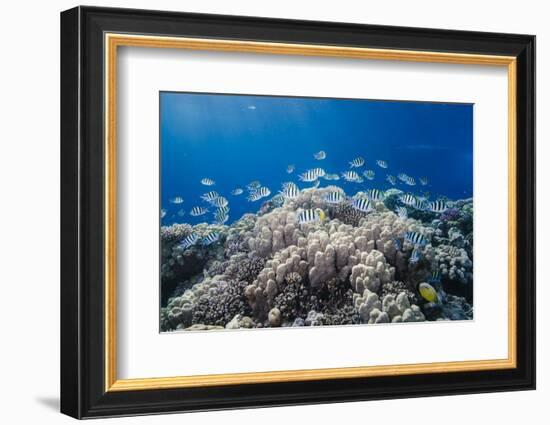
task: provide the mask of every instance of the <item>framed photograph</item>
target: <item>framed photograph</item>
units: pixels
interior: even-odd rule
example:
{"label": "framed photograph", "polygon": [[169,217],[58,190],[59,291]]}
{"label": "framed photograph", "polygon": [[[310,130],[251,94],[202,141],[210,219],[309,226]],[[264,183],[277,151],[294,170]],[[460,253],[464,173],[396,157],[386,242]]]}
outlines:
{"label": "framed photograph", "polygon": [[61,412],[79,418],[531,389],[535,388],[535,62],[535,36],[87,7],[78,7],[61,13],[61,190],[62,194],[61,369]]}

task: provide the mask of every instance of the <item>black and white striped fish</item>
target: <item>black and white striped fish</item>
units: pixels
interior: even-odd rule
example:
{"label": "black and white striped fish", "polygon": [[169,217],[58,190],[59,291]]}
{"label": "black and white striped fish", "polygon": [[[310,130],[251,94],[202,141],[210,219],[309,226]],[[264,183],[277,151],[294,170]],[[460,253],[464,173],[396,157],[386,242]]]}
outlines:
{"label": "black and white striped fish", "polygon": [[216,242],[219,240],[220,236],[221,235],[217,232],[211,232],[202,238],[201,243],[201,244],[206,246]]}
{"label": "black and white striped fish", "polygon": [[377,160],[376,162],[379,167],[386,169],[388,166],[387,162],[383,160]]}
{"label": "black and white striped fish", "polygon": [[314,209],[310,209],[302,210],[298,213],[297,217],[297,221],[301,224],[306,224],[315,223],[324,220],[326,216],[323,210],[318,208]]}
{"label": "black and white striped fish", "polygon": [[256,181],[251,182],[246,186],[248,190],[254,190],[258,189],[261,185],[259,181],[256,180]]}
{"label": "black and white striped fish", "polygon": [[269,196],[271,193],[270,189],[264,186],[262,186],[255,192],[257,193],[263,198]]}
{"label": "black and white striped fish", "polygon": [[324,179],[329,180],[339,180],[340,178],[338,174],[334,174],[335,173],[331,174],[325,174]]}
{"label": "black and white striped fish", "polygon": [[325,176],[325,171],[321,168],[315,168],[313,169],[307,170],[306,172],[298,176],[301,181],[308,182],[313,182],[319,178]]}
{"label": "black and white striped fish", "polygon": [[216,191],[211,191],[201,195],[201,199],[202,199],[208,202],[211,202],[220,196],[219,195]]}
{"label": "black and white striped fish", "polygon": [[429,203],[427,208],[432,212],[437,213],[441,213],[445,212],[448,208],[446,202],[441,200],[437,200]]}
{"label": "black and white striped fish", "polygon": [[215,181],[209,178],[205,178],[201,179],[201,184],[208,186],[211,186],[215,184]]}
{"label": "black and white striped fish", "polygon": [[262,199],[262,197],[259,193],[255,192],[252,192],[247,198],[248,201],[251,202],[255,202],[261,199]]}
{"label": "black and white striped fish", "polygon": [[221,196],[219,196],[210,202],[212,205],[218,208],[222,207],[226,207],[228,205],[228,201],[225,197]]}
{"label": "black and white striped fish", "polygon": [[375,202],[382,201],[384,198],[384,193],[381,191],[377,189],[370,189],[366,191],[366,197],[372,201],[377,201]]}
{"label": "black and white striped fish", "polygon": [[350,162],[350,167],[355,168],[363,166],[365,162],[364,158],[360,157],[358,157],[351,161]]}
{"label": "black and white striped fish", "polygon": [[207,213],[208,211],[208,209],[200,206],[196,206],[192,208],[190,212],[190,215],[195,217],[197,216],[201,216]]}
{"label": "black and white striped fish", "polygon": [[181,196],[177,196],[171,199],[170,200],[171,203],[178,205],[178,204],[182,204],[184,201],[182,197]]}
{"label": "black and white striped fish", "polygon": [[404,239],[410,243],[416,246],[424,246],[428,244],[429,242],[427,238],[425,236],[418,232],[412,231],[410,231],[405,233]]}
{"label": "black and white striped fish", "polygon": [[199,236],[195,233],[192,233],[186,237],[180,242],[179,246],[184,249],[186,249],[194,245],[199,240]]}
{"label": "black and white striped fish", "polygon": [[224,214],[228,214],[230,209],[229,208],[228,206],[224,206],[222,207],[218,207],[215,212],[215,214],[218,213]]}
{"label": "black and white striped fish", "polygon": [[229,217],[230,216],[226,213],[220,212],[216,212],[214,218],[215,223],[221,225],[227,222]]}
{"label": "black and white striped fish", "polygon": [[405,178],[405,183],[410,186],[415,186],[416,184],[416,182],[414,178],[409,176],[407,176],[406,180]]}
{"label": "black and white striped fish", "polygon": [[391,175],[387,175],[386,177],[386,181],[388,181],[391,185],[395,185],[396,184],[396,180],[395,176]]}
{"label": "black and white striped fish", "polygon": [[418,198],[416,198],[414,204],[411,206],[417,210],[424,211],[427,209],[427,203],[425,200]]}
{"label": "black and white striped fish", "polygon": [[280,192],[285,199],[295,199],[299,196],[300,192],[300,191],[296,184],[292,182],[288,182],[283,185],[283,190]]}
{"label": "black and white striped fish", "polygon": [[347,171],[342,173],[342,176],[346,181],[356,183],[361,183],[364,181],[363,180],[359,175],[359,174],[354,171]]}
{"label": "black and white striped fish", "polygon": [[415,205],[416,199],[413,195],[409,194],[404,194],[399,197],[399,200],[406,205],[411,206]]}
{"label": "black and white striped fish", "polygon": [[407,209],[404,207],[397,207],[395,211],[399,218],[403,219],[407,219],[408,217]]}
{"label": "black and white striped fish", "polygon": [[372,205],[370,200],[366,198],[361,197],[353,200],[352,205],[353,208],[359,211],[364,212],[368,212],[372,210]]}
{"label": "black and white striped fish", "polygon": [[243,193],[243,189],[239,188],[234,189],[231,193],[232,195],[237,196],[242,194]]}
{"label": "black and white striped fish", "polygon": [[324,160],[326,158],[326,154],[324,150],[323,152],[322,150],[314,154],[314,158],[317,160]]}
{"label": "black and white striped fish", "polygon": [[375,174],[373,170],[367,170],[363,172],[363,175],[369,180],[373,180],[375,178]]}
{"label": "black and white striped fish", "polygon": [[416,247],[415,247],[412,252],[410,259],[409,257],[409,261],[411,264],[415,264],[417,263],[421,260],[422,256],[419,249]]}
{"label": "black and white striped fish", "polygon": [[405,182],[409,176],[407,174],[403,173],[399,173],[397,177],[400,181]]}
{"label": "black and white striped fish", "polygon": [[344,201],[345,197],[342,192],[338,191],[332,191],[325,193],[323,197],[324,201],[330,204],[338,204]]}

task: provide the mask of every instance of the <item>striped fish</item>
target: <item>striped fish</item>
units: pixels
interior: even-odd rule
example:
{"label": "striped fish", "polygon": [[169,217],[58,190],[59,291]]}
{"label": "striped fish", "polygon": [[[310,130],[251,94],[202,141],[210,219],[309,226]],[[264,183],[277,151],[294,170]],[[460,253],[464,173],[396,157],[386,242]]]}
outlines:
{"label": "striped fish", "polygon": [[414,206],[416,201],[416,199],[413,195],[409,194],[404,194],[399,197],[399,200],[406,205],[410,206]]}
{"label": "striped fish", "polygon": [[199,240],[199,236],[195,233],[191,233],[191,234],[184,238],[179,245],[181,248],[186,249],[194,245]]}
{"label": "striped fish", "polygon": [[406,220],[408,217],[407,209],[404,207],[397,207],[395,211],[399,218]]}
{"label": "striped fish", "polygon": [[395,176],[391,175],[387,175],[386,177],[386,181],[388,181],[391,185],[395,185],[396,184],[396,180]]}
{"label": "striped fish", "polygon": [[413,251],[410,258],[409,257],[409,261],[411,264],[415,264],[418,263],[421,259],[422,257],[420,252],[418,248],[414,247]]}
{"label": "striped fish", "polygon": [[254,190],[258,189],[261,185],[259,181],[258,182],[257,180],[250,183],[246,186],[248,190]]}
{"label": "striped fish", "polygon": [[434,270],[427,279],[427,282],[433,285],[436,284],[441,283],[441,276],[438,270]]}
{"label": "striped fish", "polygon": [[363,179],[354,171],[347,171],[342,173],[342,177],[348,182],[361,183],[363,182]]}
{"label": "striped fish", "polygon": [[298,213],[297,217],[297,221],[301,224],[306,224],[319,222],[325,218],[325,214],[321,209],[317,208],[318,209],[310,209],[302,210]]}
{"label": "striped fish", "polygon": [[407,174],[403,173],[399,173],[397,177],[400,181],[405,182],[409,176]]}
{"label": "striped fish", "polygon": [[324,160],[326,157],[326,152],[321,150],[313,155],[316,160]]}
{"label": "striped fish", "polygon": [[284,203],[285,199],[283,195],[279,193],[280,194],[277,194],[273,197],[272,197],[270,201],[276,206],[282,206]]}
{"label": "striped fish", "polygon": [[387,165],[386,161],[382,160],[376,160],[377,165],[380,167],[385,169],[388,168],[388,163]]}
{"label": "striped fish", "polygon": [[406,184],[410,186],[415,186],[416,184],[416,182],[414,178],[409,176],[408,175],[405,181]]}
{"label": "striped fish", "polygon": [[201,195],[201,199],[202,199],[208,202],[212,202],[215,199],[219,197],[219,194],[215,191],[211,191]]}
{"label": "striped fish", "polygon": [[218,212],[216,213],[215,214],[214,219],[215,223],[221,225],[227,222],[229,218],[228,214],[226,213]]}
{"label": "striped fish", "polygon": [[206,246],[216,242],[219,240],[220,236],[221,235],[217,232],[211,232],[202,238],[201,243],[201,244]]}
{"label": "striped fish", "polygon": [[215,184],[215,181],[209,178],[205,178],[201,179],[201,184],[208,186],[211,186]]}
{"label": "striped fish", "polygon": [[401,251],[402,247],[402,243],[400,239],[398,238],[393,238],[393,244],[395,248],[397,251]]}
{"label": "striped fish", "polygon": [[429,242],[427,238],[425,236],[418,232],[412,231],[410,231],[405,233],[404,239],[410,243],[416,246],[424,246],[428,244]]}
{"label": "striped fish", "polygon": [[320,168],[316,168],[314,169],[308,170],[304,173],[298,176],[301,181],[308,182],[313,182],[319,178],[325,176],[325,173],[326,174],[324,170]]}
{"label": "striped fish", "polygon": [[255,202],[263,198],[262,197],[258,192],[252,192],[247,198],[248,201],[251,202]]}
{"label": "striped fish", "polygon": [[178,196],[175,197],[171,199],[170,200],[171,203],[178,205],[178,204],[182,204],[184,201],[182,197]]}
{"label": "striped fish", "polygon": [[352,205],[353,208],[359,211],[364,212],[368,212],[372,209],[372,205],[369,199],[360,197],[362,198],[357,198],[353,200]]}
{"label": "striped fish", "polygon": [[201,216],[207,213],[208,211],[208,209],[200,206],[196,206],[192,208],[190,212],[190,215],[195,217],[197,216]]}
{"label": "striped fish", "polygon": [[300,192],[300,191],[296,184],[292,182],[288,182],[290,183],[285,183],[283,186],[283,190],[280,192],[282,196],[286,199],[295,199],[299,196]]}
{"label": "striped fish", "polygon": [[339,180],[340,178],[338,174],[325,174],[324,178],[327,180]]}
{"label": "striped fish", "polygon": [[365,161],[362,157],[357,157],[349,163],[351,168],[355,168],[360,167],[364,165]]}
{"label": "striped fish", "polygon": [[384,198],[384,193],[381,191],[377,189],[368,189],[366,193],[366,197],[372,201],[377,201],[375,202],[382,201]]}
{"label": "striped fish", "polygon": [[427,208],[432,212],[437,213],[441,213],[445,212],[448,208],[445,201],[439,200],[434,201],[429,203]]}
{"label": "striped fish", "polygon": [[385,197],[387,197],[396,195],[400,195],[404,192],[400,190],[395,188],[391,188],[385,191]]}
{"label": "striped fish", "polygon": [[428,180],[427,177],[421,177],[419,178],[420,184],[424,186],[428,184]]}
{"label": "striped fish", "polygon": [[228,214],[230,209],[229,208],[228,206],[224,206],[222,207],[218,207],[215,212],[215,213]]}
{"label": "striped fish", "polygon": [[257,193],[263,198],[269,196],[271,193],[270,189],[264,186],[262,186],[255,192]]}
{"label": "striped fish", "polygon": [[325,193],[323,197],[324,201],[330,204],[338,204],[344,201],[345,200],[345,196],[339,191],[332,191]]}
{"label": "striped fish", "polygon": [[242,194],[243,193],[243,189],[239,188],[234,189],[231,193],[232,195],[237,196]]}
{"label": "striped fish", "polygon": [[414,204],[411,206],[417,210],[424,211],[426,210],[428,205],[426,201],[422,199],[418,198],[416,198]]}
{"label": "striped fish", "polygon": [[218,208],[222,207],[226,207],[228,205],[228,201],[225,197],[221,196],[219,196],[210,202],[212,205]]}
{"label": "striped fish", "polygon": [[373,180],[375,178],[375,174],[373,170],[367,170],[363,172],[363,175],[369,180]]}

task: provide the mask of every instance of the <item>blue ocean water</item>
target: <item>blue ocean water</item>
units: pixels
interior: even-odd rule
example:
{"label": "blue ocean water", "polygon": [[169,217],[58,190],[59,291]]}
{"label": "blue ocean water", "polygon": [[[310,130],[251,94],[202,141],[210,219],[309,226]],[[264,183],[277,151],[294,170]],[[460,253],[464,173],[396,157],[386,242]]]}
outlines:
{"label": "blue ocean water", "polygon": [[[280,190],[282,182],[293,181],[301,188],[311,187],[311,183],[300,182],[298,175],[312,168],[321,167],[328,173],[340,173],[350,170],[349,162],[359,156],[365,159],[365,166],[353,169],[360,173],[369,169],[375,172],[374,180],[364,179],[363,184],[320,179],[321,187],[334,184],[343,188],[348,196],[370,188],[387,189],[394,187],[415,194],[429,193],[430,201],[442,196],[453,200],[473,197],[473,105],[467,104],[263,96],[160,92],[161,183],[161,208],[166,212],[161,224],[212,222],[214,209],[199,197],[206,192],[214,190],[229,200],[229,224],[238,219],[245,213],[256,212],[267,198],[254,202],[247,201],[246,185],[255,179],[270,189],[272,197]],[[393,186],[385,179],[388,173],[396,177],[400,172],[416,178],[416,186],[409,186],[399,181]],[[209,214],[197,217],[188,214],[193,206],[209,207]],[[312,154],[324,150],[327,159],[317,161]],[[204,177],[216,181],[212,187],[200,184]],[[389,166],[386,170],[378,166],[375,160],[385,160]],[[238,196],[231,195],[231,191],[239,186],[245,192]],[[428,178],[427,186],[420,185],[419,176]],[[169,202],[176,197],[184,198],[182,204]],[[288,164],[296,166],[293,173],[287,174]]]}

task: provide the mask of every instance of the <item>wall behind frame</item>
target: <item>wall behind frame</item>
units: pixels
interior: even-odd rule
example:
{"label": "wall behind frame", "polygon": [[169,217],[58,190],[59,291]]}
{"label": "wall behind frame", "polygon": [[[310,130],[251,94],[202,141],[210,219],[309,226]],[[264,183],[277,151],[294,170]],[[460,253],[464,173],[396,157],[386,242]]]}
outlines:
{"label": "wall behind frame", "polygon": [[[79,4],[72,1],[54,0],[49,2],[11,2],[5,5],[0,31],[3,39],[3,65],[0,69],[0,103],[4,117],[0,130],[0,177],[2,188],[2,207],[0,211],[1,258],[0,277],[2,291],[0,314],[3,349],[0,356],[1,395],[4,401],[0,416],[3,422],[13,424],[40,420],[41,424],[75,423],[58,413],[59,351],[59,91],[59,12]],[[537,34],[538,117],[549,116],[550,70],[550,30],[547,25],[544,3],[533,0],[519,2],[490,0],[483,2],[468,0],[446,4],[433,0],[379,2],[283,0],[264,2],[249,0],[211,0],[103,1],[90,2],[99,6],[149,8],[198,12],[425,27]],[[548,414],[544,404],[550,397],[550,365],[543,360],[550,358],[549,316],[545,313],[544,300],[550,296],[550,289],[546,283],[543,261],[539,264],[538,309],[538,391],[340,404],[161,416],[109,420],[109,423],[142,424],[180,424],[183,419],[195,424],[241,425],[247,423],[276,424],[297,423],[332,424],[343,420],[415,425],[440,422],[450,425],[490,419],[501,424],[515,424]],[[543,166],[550,158],[550,146],[540,142],[537,154],[539,159],[538,186],[543,187],[550,182],[550,169]],[[550,249],[545,242],[550,235],[549,223],[540,218],[538,223],[539,259],[550,257]],[[538,202],[539,218],[550,208],[549,198],[540,190]],[[536,139],[550,139],[550,125],[541,119]]]}

